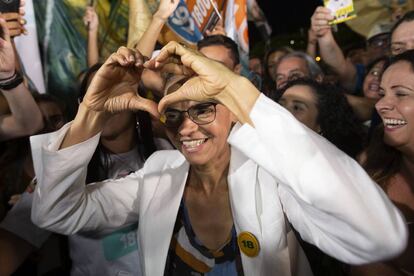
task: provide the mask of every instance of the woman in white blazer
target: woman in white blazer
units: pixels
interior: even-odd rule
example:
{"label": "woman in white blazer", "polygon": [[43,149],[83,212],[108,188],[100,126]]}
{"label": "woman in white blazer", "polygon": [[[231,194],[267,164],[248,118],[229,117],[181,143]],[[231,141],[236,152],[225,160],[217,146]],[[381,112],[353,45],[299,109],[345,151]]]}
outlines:
{"label": "woman in white blazer", "polygon": [[[122,47],[108,59],[95,76],[73,122],[53,134],[31,137],[35,169],[38,179],[33,206],[32,219],[38,225],[63,234],[111,229],[139,220],[137,236],[140,248],[142,269],[145,275],[183,275],[197,272],[203,275],[310,275],[309,266],[289,226],[289,221],[304,240],[314,244],[327,253],[347,263],[358,264],[390,258],[403,250],[406,244],[407,232],[403,218],[386,196],[356,162],[320,136],[302,125],[287,111],[263,95],[246,79],[233,73],[224,66],[176,42],[171,42],[161,50],[158,57],[144,64],[142,56],[135,50]],[[124,179],[103,181],[92,185],[84,185],[87,164],[96,146],[108,112],[127,110],[146,110],[154,116],[160,116],[166,127],[167,134],[178,150],[157,152],[149,158],[142,169]],[[178,90],[164,97],[159,105],[138,96],[134,93],[142,66],[192,76]]]}

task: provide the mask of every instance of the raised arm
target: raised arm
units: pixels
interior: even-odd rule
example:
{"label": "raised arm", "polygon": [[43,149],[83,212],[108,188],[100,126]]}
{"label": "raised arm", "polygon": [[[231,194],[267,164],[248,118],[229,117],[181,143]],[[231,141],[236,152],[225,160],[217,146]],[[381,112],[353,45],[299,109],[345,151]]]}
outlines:
{"label": "raised arm", "polygon": [[23,84],[21,76],[16,72],[15,55],[11,41],[9,30],[6,25],[6,21],[1,16],[0,20],[0,24],[4,34],[4,38],[0,38],[0,89],[7,101],[11,114],[4,115],[0,116],[0,141],[33,134],[34,133],[43,127],[43,122],[42,115],[30,92],[24,84]]}
{"label": "raised arm", "polygon": [[313,58],[315,58],[317,54],[318,46],[318,39],[315,32],[314,32],[311,27],[308,31],[308,37],[307,44],[306,53]]}
{"label": "raised arm", "polygon": [[93,6],[87,6],[83,20],[88,32],[87,39],[87,64],[89,68],[99,62],[99,51],[98,38],[99,20],[98,16]]}
{"label": "raised arm", "polygon": [[147,57],[151,57],[151,55],[155,47],[155,45],[161,31],[169,16],[174,12],[180,1],[178,0],[161,0],[159,6],[157,10],[154,14],[152,18],[151,22],[148,28],[144,33],[141,38],[137,43],[136,47],[143,55]]}
{"label": "raised arm", "polygon": [[318,39],[319,51],[323,60],[339,76],[341,85],[349,90],[354,91],[356,87],[357,77],[357,72],[355,66],[347,59],[345,57],[341,49],[335,40],[329,22],[334,18],[329,9],[321,6],[315,9],[315,11],[311,18],[311,28],[315,33]]}

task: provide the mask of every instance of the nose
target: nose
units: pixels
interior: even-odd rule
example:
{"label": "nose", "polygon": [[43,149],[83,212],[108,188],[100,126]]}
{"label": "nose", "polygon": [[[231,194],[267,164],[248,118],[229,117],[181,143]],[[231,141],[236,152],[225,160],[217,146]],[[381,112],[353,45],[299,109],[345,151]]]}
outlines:
{"label": "nose", "polygon": [[375,105],[375,107],[378,113],[383,113],[387,111],[392,110],[394,106],[394,102],[393,101],[390,97],[385,96],[381,98],[380,98]]}
{"label": "nose", "polygon": [[194,122],[188,117],[188,114],[185,114],[183,121],[180,126],[178,130],[178,132],[180,135],[181,136],[188,136],[192,133],[198,129],[198,125]]}

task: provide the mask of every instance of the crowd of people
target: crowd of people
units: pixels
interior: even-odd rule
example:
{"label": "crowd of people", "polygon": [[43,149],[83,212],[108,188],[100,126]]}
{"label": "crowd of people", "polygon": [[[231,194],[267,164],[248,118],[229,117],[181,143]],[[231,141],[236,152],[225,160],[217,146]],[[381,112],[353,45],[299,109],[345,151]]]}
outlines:
{"label": "crowd of people", "polygon": [[[100,57],[98,41],[99,19],[93,7],[87,7],[83,18],[87,32],[87,69],[79,76],[78,109],[75,118],[67,118],[64,103],[50,94],[41,94],[30,90],[19,64],[12,38],[24,32],[24,0],[18,14],[0,14],[0,122],[0,275],[227,275],[302,275],[397,276],[414,275],[414,104],[414,10],[402,15],[388,28],[373,32],[367,37],[366,46],[359,54],[347,55],[336,41],[330,21],[334,18],[329,9],[319,6],[311,17],[307,49],[271,48],[262,56],[252,56],[249,63],[250,79],[242,76],[238,46],[225,32],[222,21],[194,47],[173,41],[157,49],[157,39],[168,18],[178,6],[180,0],[161,0],[146,31],[133,48],[121,47],[109,57]],[[314,59],[319,54],[324,65]]]}

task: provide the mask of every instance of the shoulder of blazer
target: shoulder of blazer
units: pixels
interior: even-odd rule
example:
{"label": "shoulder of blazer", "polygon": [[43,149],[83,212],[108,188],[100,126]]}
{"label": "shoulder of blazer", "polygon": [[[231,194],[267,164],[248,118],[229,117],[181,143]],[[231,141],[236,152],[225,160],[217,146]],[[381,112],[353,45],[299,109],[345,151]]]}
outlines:
{"label": "shoulder of blazer", "polygon": [[145,173],[149,173],[158,172],[167,169],[176,168],[182,166],[186,161],[185,157],[177,150],[160,150],[154,152],[146,161],[143,168],[145,171]]}

